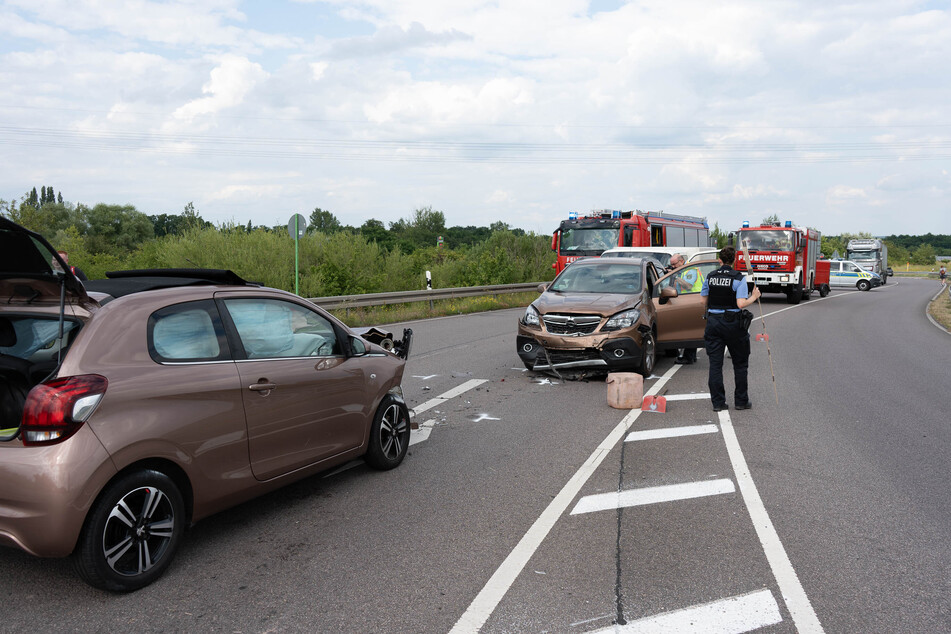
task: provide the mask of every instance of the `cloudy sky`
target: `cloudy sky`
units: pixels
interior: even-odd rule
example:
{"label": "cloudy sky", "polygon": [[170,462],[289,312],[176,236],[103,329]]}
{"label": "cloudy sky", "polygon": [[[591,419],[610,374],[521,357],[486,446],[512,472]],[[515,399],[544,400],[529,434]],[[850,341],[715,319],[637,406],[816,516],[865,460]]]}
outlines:
{"label": "cloudy sky", "polygon": [[371,217],[390,223],[428,205],[444,212],[448,225],[487,225],[497,220],[538,233],[549,233],[574,209],[646,209],[701,216],[727,230],[772,214],[831,233],[867,231],[877,235],[951,232],[951,2],[902,0],[710,2],[706,0],[333,0],[298,1],[180,0],[0,0],[0,199],[18,199],[33,186],[52,185],[69,202],[131,204],[147,214],[180,213],[189,200],[210,221],[281,225],[294,213],[308,214],[317,206],[331,211],[345,224],[358,226]]}

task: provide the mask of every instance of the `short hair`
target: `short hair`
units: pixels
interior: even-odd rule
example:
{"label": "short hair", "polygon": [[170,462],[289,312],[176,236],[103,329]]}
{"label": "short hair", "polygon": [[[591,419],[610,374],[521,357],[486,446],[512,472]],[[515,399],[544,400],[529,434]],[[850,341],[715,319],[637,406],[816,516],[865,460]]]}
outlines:
{"label": "short hair", "polygon": [[719,254],[719,258],[724,264],[731,265],[734,263],[736,250],[731,246],[727,246],[720,250]]}

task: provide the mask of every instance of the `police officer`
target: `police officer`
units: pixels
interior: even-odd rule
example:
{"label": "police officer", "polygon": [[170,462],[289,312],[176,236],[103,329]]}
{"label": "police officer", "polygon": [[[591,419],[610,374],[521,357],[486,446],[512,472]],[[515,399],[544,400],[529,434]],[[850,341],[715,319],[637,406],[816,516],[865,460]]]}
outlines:
{"label": "police officer", "polygon": [[735,257],[735,248],[728,246],[720,250],[719,256],[721,267],[708,275],[701,290],[702,302],[707,309],[707,316],[705,332],[705,347],[709,361],[709,375],[708,382],[714,411],[727,410],[727,405],[722,371],[725,348],[729,349],[733,365],[735,386],[734,399],[736,409],[749,409],[752,405],[748,392],[747,374],[750,351],[750,338],[740,316],[740,310],[754,303],[761,293],[757,287],[750,296],[742,274],[732,268]]}

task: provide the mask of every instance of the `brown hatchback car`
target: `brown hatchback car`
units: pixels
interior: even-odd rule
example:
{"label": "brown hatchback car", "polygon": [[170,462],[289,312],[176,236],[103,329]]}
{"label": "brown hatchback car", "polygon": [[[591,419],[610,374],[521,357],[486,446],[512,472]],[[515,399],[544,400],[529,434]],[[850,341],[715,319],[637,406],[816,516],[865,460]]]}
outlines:
{"label": "brown hatchback car", "polygon": [[113,591],[131,591],[151,583],[166,570],[188,524],[299,479],[362,455],[371,467],[390,470],[404,460],[410,436],[410,419],[400,386],[413,332],[404,330],[402,341],[376,329],[362,336],[321,309],[293,294],[245,282],[230,271],[168,270],[119,272],[83,287],[42,237],[0,218],[0,461],[0,542],[46,558],[73,555],[78,573],[91,585]]}
{"label": "brown hatchback car", "polygon": [[525,368],[538,371],[549,371],[576,377],[615,371],[637,371],[648,377],[653,370],[658,351],[687,347],[703,347],[704,324],[700,292],[704,277],[720,266],[716,261],[697,262],[663,276],[659,273],[652,258],[591,258],[572,262],[526,310],[518,325],[516,348]]}

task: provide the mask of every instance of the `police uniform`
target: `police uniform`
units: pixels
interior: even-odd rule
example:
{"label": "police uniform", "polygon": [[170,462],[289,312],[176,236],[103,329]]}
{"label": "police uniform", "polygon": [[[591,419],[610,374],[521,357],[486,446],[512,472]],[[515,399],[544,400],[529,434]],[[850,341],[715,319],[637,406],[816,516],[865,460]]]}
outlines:
{"label": "police uniform", "polygon": [[727,409],[722,369],[725,349],[729,349],[733,365],[735,382],[734,403],[737,408],[747,408],[750,403],[747,378],[750,349],[749,333],[743,325],[737,300],[748,298],[748,290],[742,274],[726,264],[709,274],[703,284],[701,295],[707,297],[708,307],[704,338],[709,364],[709,374],[708,383],[714,410]]}

